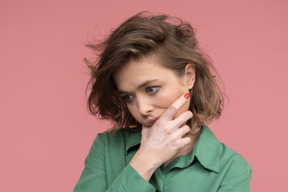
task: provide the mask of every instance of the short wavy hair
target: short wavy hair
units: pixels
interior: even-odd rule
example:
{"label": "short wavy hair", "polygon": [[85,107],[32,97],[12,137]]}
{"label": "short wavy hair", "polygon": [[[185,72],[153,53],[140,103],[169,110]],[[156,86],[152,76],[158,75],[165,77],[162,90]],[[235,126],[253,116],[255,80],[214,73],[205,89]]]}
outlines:
{"label": "short wavy hair", "polygon": [[86,46],[92,49],[98,58],[93,61],[84,59],[91,72],[91,78],[88,85],[90,85],[88,103],[89,112],[99,118],[111,120],[114,124],[113,131],[122,128],[131,128],[140,125],[130,113],[125,103],[119,95],[112,77],[114,73],[127,63],[130,59],[137,59],[148,56],[152,54],[156,56],[161,65],[170,69],[180,76],[184,74],[185,66],[189,63],[194,64],[196,77],[194,87],[190,90],[191,100],[189,110],[193,112],[193,117],[189,122],[192,129],[199,128],[203,125],[208,124],[215,118],[219,118],[223,109],[224,101],[223,93],[220,88],[215,77],[219,77],[208,56],[201,51],[198,45],[194,30],[190,24],[178,18],[169,16],[164,14],[160,15],[152,15],[148,12],[141,12],[128,19],[115,29],[111,33],[105,40],[99,43],[88,43]]}

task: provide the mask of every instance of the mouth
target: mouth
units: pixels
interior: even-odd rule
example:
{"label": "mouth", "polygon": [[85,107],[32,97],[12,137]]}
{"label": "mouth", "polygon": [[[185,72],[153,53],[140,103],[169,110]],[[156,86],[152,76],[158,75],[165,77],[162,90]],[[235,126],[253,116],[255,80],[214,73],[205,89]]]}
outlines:
{"label": "mouth", "polygon": [[159,116],[157,117],[156,117],[149,119],[144,122],[144,125],[148,127],[151,127],[155,122],[156,121],[161,117]]}

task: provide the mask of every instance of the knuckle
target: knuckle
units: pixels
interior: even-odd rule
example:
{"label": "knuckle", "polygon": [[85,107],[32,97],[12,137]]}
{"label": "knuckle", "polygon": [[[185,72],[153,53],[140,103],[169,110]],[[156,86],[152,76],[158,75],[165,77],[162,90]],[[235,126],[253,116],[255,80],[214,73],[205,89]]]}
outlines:
{"label": "knuckle", "polygon": [[172,134],[173,131],[172,130],[170,127],[168,127],[164,129],[166,134],[168,135]]}
{"label": "knuckle", "polygon": [[179,139],[175,141],[175,146],[178,148],[182,147],[181,146],[182,141]]}

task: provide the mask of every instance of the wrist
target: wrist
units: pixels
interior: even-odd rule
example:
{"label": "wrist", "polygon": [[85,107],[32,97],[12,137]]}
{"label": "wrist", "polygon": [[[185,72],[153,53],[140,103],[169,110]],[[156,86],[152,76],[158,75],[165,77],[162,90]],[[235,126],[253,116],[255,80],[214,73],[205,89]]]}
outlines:
{"label": "wrist", "polygon": [[151,158],[146,155],[145,155],[138,150],[130,162],[130,164],[139,174],[141,176],[148,182],[152,176],[154,172],[161,164],[159,165],[155,161],[154,163],[153,158]]}

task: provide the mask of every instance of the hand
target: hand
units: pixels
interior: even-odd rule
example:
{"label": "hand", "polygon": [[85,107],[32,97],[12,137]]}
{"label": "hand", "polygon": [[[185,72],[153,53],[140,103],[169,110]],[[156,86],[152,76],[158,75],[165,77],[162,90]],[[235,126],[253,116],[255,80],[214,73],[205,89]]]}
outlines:
{"label": "hand", "polygon": [[173,120],[174,116],[178,110],[187,100],[184,96],[182,96],[174,102],[151,127],[142,126],[142,135],[141,144],[139,149],[133,158],[130,163],[133,168],[145,179],[148,181],[154,172],[159,166],[167,161],[177,154],[178,151],[186,145],[190,143],[191,139],[188,137],[182,137],[190,131],[190,127],[185,124],[192,116],[191,110],[184,112],[174,119]]}

